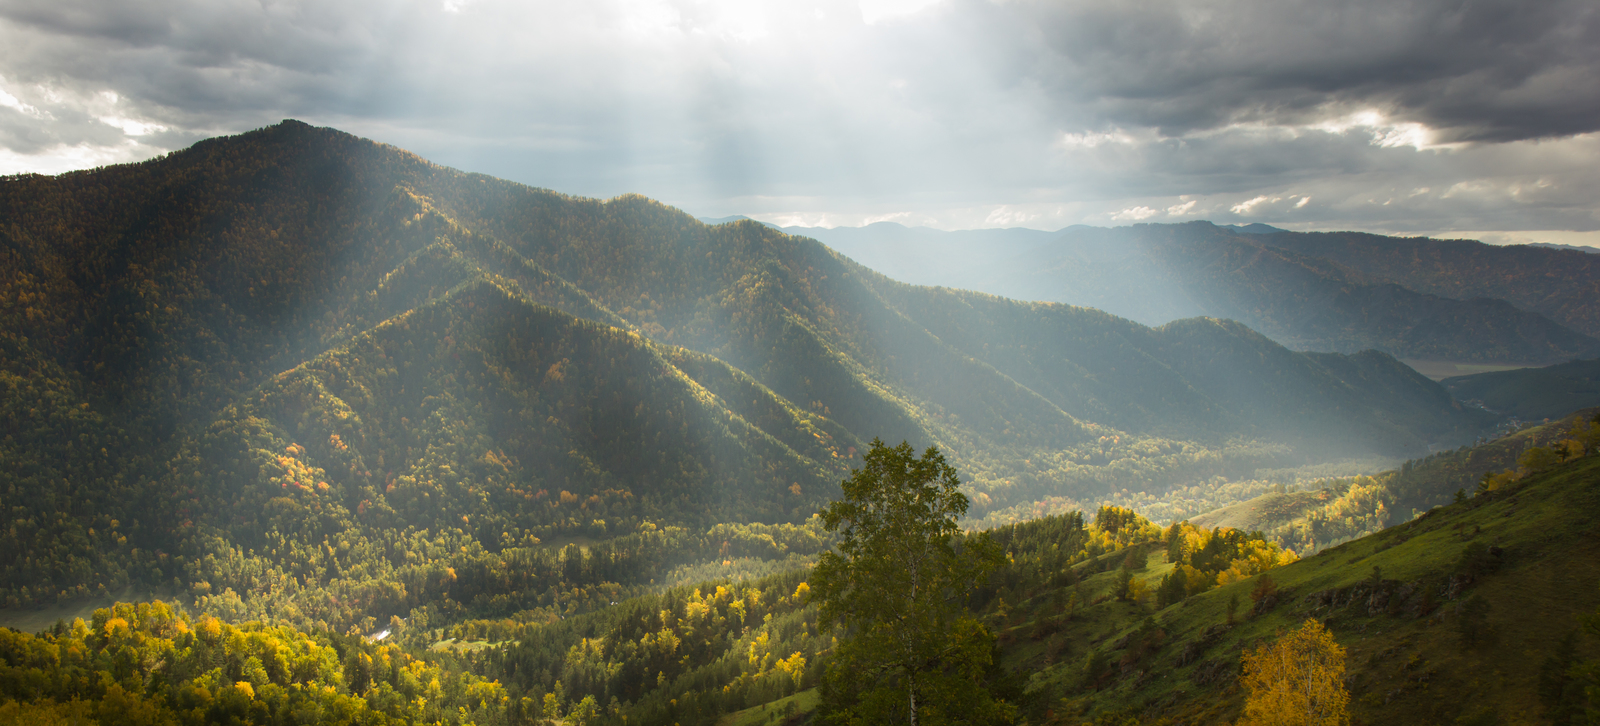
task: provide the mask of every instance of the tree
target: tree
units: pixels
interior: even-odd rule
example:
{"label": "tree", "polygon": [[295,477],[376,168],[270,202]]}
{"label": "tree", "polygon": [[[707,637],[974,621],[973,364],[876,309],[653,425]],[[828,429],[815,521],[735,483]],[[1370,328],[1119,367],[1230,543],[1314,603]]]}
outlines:
{"label": "tree", "polygon": [[961,538],[956,522],[969,508],[956,473],[933,446],[918,459],[908,442],[891,448],[874,439],[861,468],[842,484],[843,496],[820,512],[825,528],[840,535],[837,551],[823,553],[810,578],[811,594],[818,603],[821,623],[837,627],[838,639],[824,682],[824,708],[834,722],[844,724],[922,724],[1002,722],[1013,716],[1014,708],[989,694],[986,684],[993,669],[992,635],[964,605],[970,593],[983,576],[1002,562],[1000,550],[985,534]]}
{"label": "tree", "polygon": [[1541,447],[1531,447],[1522,453],[1519,459],[1519,463],[1524,470],[1529,473],[1538,473],[1552,468],[1561,462],[1563,457],[1552,449]]}
{"label": "tree", "polygon": [[1276,641],[1246,652],[1243,656],[1243,683],[1249,693],[1240,726],[1342,726],[1348,723],[1347,706],[1350,697],[1344,686],[1345,651],[1316,619],[1307,619],[1301,627]]}

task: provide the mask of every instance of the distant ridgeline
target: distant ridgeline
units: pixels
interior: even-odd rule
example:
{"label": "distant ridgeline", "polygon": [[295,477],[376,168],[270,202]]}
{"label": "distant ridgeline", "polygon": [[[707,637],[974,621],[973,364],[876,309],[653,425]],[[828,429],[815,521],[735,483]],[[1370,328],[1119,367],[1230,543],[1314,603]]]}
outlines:
{"label": "distant ridgeline", "polygon": [[1472,438],[1489,420],[1384,353],[1296,354],[1234,321],[1189,318],[1154,329],[1095,310],[896,283],[814,242],[747,221],[711,226],[640,196],[586,200],[436,166],[399,149],[291,121],[139,163],[48,177],[27,174],[0,179],[0,505],[0,601],[15,609],[137,589],[182,599],[205,612],[345,630],[399,616],[447,621],[537,610],[551,617],[605,606],[678,566],[767,567],[826,547],[806,522],[872,438],[939,446],[968,480],[975,516],[1002,522],[1032,515],[1035,502],[1053,496],[1070,508],[1341,457],[1410,455]]}
{"label": "distant ridgeline", "polygon": [[1296,233],[1259,224],[1219,226],[1202,221],[1179,224],[1142,224],[1112,229],[1074,226],[1053,233],[1019,228],[949,232],[881,223],[859,228],[784,228],[790,233],[813,237],[869,267],[905,282],[980,290],[1019,299],[1046,300],[1098,308],[1152,326],[1199,315],[1235,319],[1292,349],[1347,352],[1377,349],[1402,358],[1486,363],[1547,364],[1600,355],[1600,256],[1540,246],[1494,246],[1475,241],[1391,237],[1358,233]]}

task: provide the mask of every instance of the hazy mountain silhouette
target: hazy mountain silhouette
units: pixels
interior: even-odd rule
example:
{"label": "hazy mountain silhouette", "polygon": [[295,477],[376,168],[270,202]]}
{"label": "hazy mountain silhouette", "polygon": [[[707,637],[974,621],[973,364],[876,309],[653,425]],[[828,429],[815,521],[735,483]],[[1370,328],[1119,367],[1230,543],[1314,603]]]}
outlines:
{"label": "hazy mountain silhouette", "polygon": [[[1580,322],[1588,317],[1596,295],[1581,295],[1587,269],[1553,251],[1533,250],[1530,257],[1475,243],[1389,238],[1370,235],[1293,233],[1262,225],[1233,228],[1196,222],[1177,225],[1138,225],[1118,228],[1070,227],[1055,233],[1017,229],[948,232],[883,223],[861,228],[787,228],[788,232],[815,237],[866,265],[907,282],[969,288],[1020,299],[1048,300],[1099,308],[1150,325],[1200,315],[1236,319],[1293,349],[1344,352],[1378,349],[1399,357],[1491,362],[1546,363],[1600,354],[1600,341],[1550,320],[1541,310]],[[1407,262],[1401,249],[1432,249],[1431,262]],[[1559,281],[1541,302],[1540,273]],[[1494,276],[1502,269],[1512,269],[1520,282],[1504,283]],[[1419,280],[1434,280],[1427,291],[1412,288]],[[1488,260],[1508,259],[1508,268]]]}

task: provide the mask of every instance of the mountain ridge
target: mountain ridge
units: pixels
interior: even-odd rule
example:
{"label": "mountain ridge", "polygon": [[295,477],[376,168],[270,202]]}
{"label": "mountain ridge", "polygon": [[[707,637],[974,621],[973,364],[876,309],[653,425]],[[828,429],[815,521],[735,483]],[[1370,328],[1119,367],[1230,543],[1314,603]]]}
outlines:
{"label": "mountain ridge", "polygon": [[810,235],[838,247],[845,254],[907,282],[969,288],[1012,297],[1089,305],[1154,326],[1185,317],[1208,316],[1238,319],[1290,348],[1351,353],[1373,347],[1403,358],[1514,362],[1550,362],[1600,354],[1600,340],[1566,327],[1529,308],[1521,309],[1484,289],[1418,291],[1388,271],[1403,261],[1360,267],[1324,254],[1320,245],[1345,238],[1323,234],[1310,244],[1307,234],[1269,228],[1246,231],[1199,221],[1174,225],[1142,224],[1119,228],[1071,227],[1053,233],[1019,229],[946,232],[883,223],[863,228],[786,228],[791,233]]}
{"label": "mountain ridge", "polygon": [[[1413,452],[1472,436],[1489,421],[1380,353],[1353,357],[1297,355],[1234,323],[1200,320],[1156,331],[1102,312],[899,284],[810,241],[747,220],[712,226],[646,198],[584,199],[440,167],[403,151],[335,131],[289,122],[145,162],[53,177],[11,177],[0,182],[0,426],[0,492],[29,525],[0,534],[0,601],[17,605],[70,600],[135,584],[180,592],[214,610],[348,627],[368,611],[515,612],[515,600],[556,608],[558,595],[496,590],[494,573],[528,567],[513,552],[534,542],[742,522],[774,526],[805,521],[872,437],[941,447],[963,470],[976,518],[1024,510],[1047,498],[1092,502],[1336,457]],[[450,552],[413,564],[374,552]],[[641,587],[641,582],[600,579],[583,586]],[[445,566],[464,574],[454,585],[437,580]]]}

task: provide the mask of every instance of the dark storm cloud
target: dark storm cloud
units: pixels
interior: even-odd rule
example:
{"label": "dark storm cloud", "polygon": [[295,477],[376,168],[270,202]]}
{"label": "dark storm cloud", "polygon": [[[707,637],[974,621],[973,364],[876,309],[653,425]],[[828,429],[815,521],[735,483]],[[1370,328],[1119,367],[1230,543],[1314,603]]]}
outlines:
{"label": "dark storm cloud", "polygon": [[1600,12],[1591,0],[1541,3],[1341,0],[1319,2],[948,0],[893,19],[864,24],[863,6],[907,1],[618,0],[572,3],[501,0],[9,0],[0,14],[0,165],[51,170],[145,157],[213,134],[238,132],[295,116],[407,147],[437,162],[598,197],[636,190],[705,214],[790,215],[789,222],[858,222],[877,217],[958,226],[1211,218],[1296,223],[1422,225],[1451,220],[1478,229],[1537,223],[1571,229],[1600,227],[1591,193],[1600,157],[1592,136],[1600,120]]}
{"label": "dark storm cloud", "polygon": [[1037,78],[1074,103],[1086,103],[1103,118],[1121,124],[1157,127],[1170,136],[1240,122],[1303,123],[1344,108],[1376,107],[1445,132],[1443,141],[1500,141],[1568,135],[1600,129],[1600,25],[1600,6],[1591,1],[1455,0],[1299,0],[1271,2],[1145,0],[1133,2],[1030,2],[964,3],[962,13],[1012,16],[1011,33],[1036,42],[1036,65],[1018,61],[1019,71]]}

